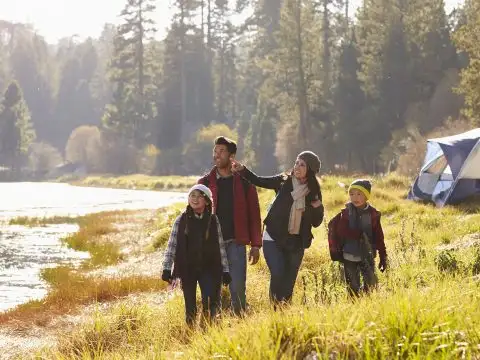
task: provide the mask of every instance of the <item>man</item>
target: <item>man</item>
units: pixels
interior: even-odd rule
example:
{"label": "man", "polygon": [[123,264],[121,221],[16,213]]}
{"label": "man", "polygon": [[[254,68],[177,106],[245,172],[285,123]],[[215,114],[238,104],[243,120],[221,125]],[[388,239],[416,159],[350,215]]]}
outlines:
{"label": "man", "polygon": [[247,266],[246,245],[250,245],[249,260],[252,265],[257,263],[259,259],[259,250],[262,244],[261,235],[261,221],[258,195],[255,187],[239,175],[232,173],[231,164],[235,157],[238,145],[232,140],[221,136],[215,139],[213,153],[214,167],[210,172],[198,180],[198,183],[208,186],[212,192],[214,212],[219,220],[225,245],[232,280],[229,286],[234,312],[239,316],[246,308],[246,270]]}

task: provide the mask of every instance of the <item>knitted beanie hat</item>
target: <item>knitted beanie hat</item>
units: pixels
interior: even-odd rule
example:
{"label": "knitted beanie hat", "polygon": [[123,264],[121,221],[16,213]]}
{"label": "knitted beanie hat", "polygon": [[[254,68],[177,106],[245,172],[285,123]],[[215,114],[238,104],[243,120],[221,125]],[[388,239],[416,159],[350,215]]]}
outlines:
{"label": "knitted beanie hat", "polygon": [[213,196],[211,190],[206,186],[202,184],[197,184],[193,186],[192,186],[189,191],[188,194],[189,197],[191,193],[196,190],[201,192],[204,196],[207,201],[210,205],[213,203]]}
{"label": "knitted beanie hat", "polygon": [[302,151],[298,156],[298,158],[302,159],[307,165],[315,174],[318,173],[321,167],[321,162],[319,158],[314,152],[310,151]]}
{"label": "knitted beanie hat", "polygon": [[365,179],[355,179],[351,184],[349,188],[349,192],[351,188],[352,189],[356,189],[361,191],[365,196],[367,200],[370,198],[372,185],[370,181]]}

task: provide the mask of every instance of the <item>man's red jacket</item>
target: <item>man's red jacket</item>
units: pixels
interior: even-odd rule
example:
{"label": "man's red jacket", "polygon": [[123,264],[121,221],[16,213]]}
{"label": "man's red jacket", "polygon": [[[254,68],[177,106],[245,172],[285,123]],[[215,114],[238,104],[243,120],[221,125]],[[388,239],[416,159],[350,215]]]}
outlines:
{"label": "man's red jacket", "polygon": [[[235,241],[239,244],[250,245],[256,247],[262,247],[261,224],[261,220],[259,202],[256,187],[248,183],[248,187],[245,191],[242,178],[239,174],[234,173],[233,189],[234,195],[234,223]],[[209,173],[198,180],[198,184],[204,184],[208,178],[208,186],[212,192],[213,198],[213,212],[215,213],[217,206],[218,193],[217,188],[217,170],[215,166]]]}

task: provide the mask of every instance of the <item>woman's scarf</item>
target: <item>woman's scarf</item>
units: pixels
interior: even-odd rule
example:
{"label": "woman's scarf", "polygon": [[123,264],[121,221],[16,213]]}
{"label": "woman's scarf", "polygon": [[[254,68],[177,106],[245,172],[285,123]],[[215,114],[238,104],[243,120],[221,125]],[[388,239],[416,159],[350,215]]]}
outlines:
{"label": "woman's scarf", "polygon": [[305,197],[309,192],[307,183],[301,184],[298,179],[292,176],[292,180],[293,190],[291,193],[293,199],[293,203],[290,212],[289,223],[288,230],[290,234],[294,235],[299,234],[300,230],[301,221],[302,215],[305,210]]}

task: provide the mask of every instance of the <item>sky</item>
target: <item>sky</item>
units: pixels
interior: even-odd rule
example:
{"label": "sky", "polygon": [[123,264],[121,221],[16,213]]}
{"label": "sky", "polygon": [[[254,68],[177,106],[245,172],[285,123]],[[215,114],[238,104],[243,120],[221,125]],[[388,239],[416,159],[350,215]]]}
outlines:
{"label": "sky", "polygon": [[[0,0],[0,19],[15,22],[29,23],[50,43],[54,43],[62,38],[77,35],[81,38],[92,37],[99,37],[103,27],[106,22],[117,24],[119,20],[118,15],[125,4],[125,0],[8,0]],[[171,16],[170,4],[172,0],[157,0],[157,9],[154,19],[157,23],[158,37],[164,38]],[[445,0],[447,12],[464,1],[462,0]],[[351,5],[355,8],[360,4],[362,0],[353,0]]]}

